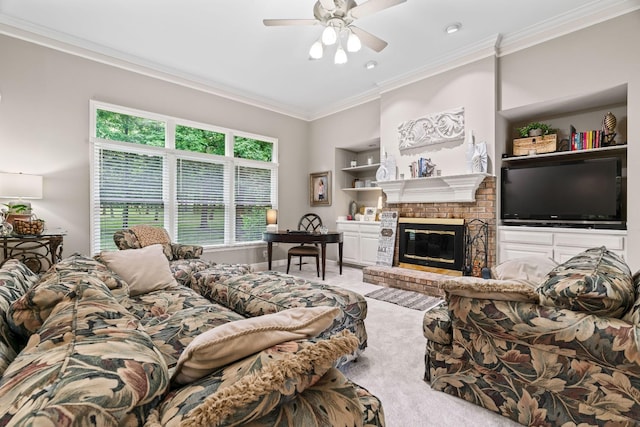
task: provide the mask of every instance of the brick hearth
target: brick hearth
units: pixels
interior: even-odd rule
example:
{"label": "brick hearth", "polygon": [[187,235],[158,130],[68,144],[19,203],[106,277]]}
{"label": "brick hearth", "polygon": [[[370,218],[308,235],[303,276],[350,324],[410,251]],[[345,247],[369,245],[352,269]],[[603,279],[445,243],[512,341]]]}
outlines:
{"label": "brick hearth", "polygon": [[[400,217],[421,218],[462,218],[468,221],[475,219],[481,219],[487,222],[489,226],[488,249],[488,268],[496,264],[496,177],[487,176],[476,191],[475,202],[453,203],[407,203],[389,204],[382,210],[387,211],[397,211]],[[437,285],[445,280],[449,280],[455,277],[447,275],[398,267],[398,235],[396,238],[393,267],[371,266],[363,268],[363,281],[369,283],[419,292],[434,296],[444,295]]]}

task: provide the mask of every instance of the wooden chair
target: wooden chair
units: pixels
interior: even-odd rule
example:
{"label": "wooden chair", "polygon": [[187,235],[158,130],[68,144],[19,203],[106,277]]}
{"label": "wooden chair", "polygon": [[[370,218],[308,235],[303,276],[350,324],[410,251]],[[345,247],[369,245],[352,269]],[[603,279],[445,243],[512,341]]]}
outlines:
{"label": "wooden chair", "polygon": [[[299,257],[299,268],[301,271],[302,261],[302,257],[315,257],[316,261],[317,276],[320,277],[320,268],[319,264],[320,250],[317,245],[307,245],[301,244],[301,245],[290,248],[288,252],[287,273],[289,273],[290,265],[292,256],[296,256]],[[302,216],[298,224],[298,230],[310,232],[314,232],[322,226],[322,219],[316,214],[312,213],[308,213]]]}

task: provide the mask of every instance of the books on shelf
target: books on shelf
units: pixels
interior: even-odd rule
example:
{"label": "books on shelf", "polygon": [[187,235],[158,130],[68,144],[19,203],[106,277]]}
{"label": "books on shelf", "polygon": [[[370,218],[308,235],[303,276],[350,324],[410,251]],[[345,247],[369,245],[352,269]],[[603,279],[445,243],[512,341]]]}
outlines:
{"label": "books on shelf", "polygon": [[601,148],[602,146],[603,130],[594,130],[579,132],[578,133],[573,125],[570,129],[571,134],[570,145],[570,150],[572,151],[587,150],[597,148]]}

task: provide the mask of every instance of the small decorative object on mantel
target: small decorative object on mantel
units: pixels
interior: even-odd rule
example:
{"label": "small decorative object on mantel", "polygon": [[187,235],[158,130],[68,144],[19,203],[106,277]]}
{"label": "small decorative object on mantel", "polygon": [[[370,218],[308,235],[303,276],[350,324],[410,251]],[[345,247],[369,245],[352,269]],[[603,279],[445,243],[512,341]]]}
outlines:
{"label": "small decorative object on mantel", "polygon": [[487,149],[486,142],[483,142],[475,144],[474,153],[472,157],[472,173],[487,173]]}
{"label": "small decorative object on mantel", "polygon": [[394,157],[389,155],[385,153],[384,158],[381,162],[381,164],[377,170],[376,175],[376,181],[381,181],[379,182],[394,180],[396,179],[396,162]]}
{"label": "small decorative object on mantel", "polygon": [[465,147],[466,155],[467,169],[469,173],[486,173],[487,169],[487,158],[488,158],[486,142],[476,143],[473,131],[471,131],[467,134]]}
{"label": "small decorative object on mantel", "polygon": [[414,161],[411,165],[409,165],[411,177],[414,178],[425,177],[429,177],[433,176],[436,166],[430,158],[419,158],[418,161]]}
{"label": "small decorative object on mantel", "polygon": [[399,149],[402,151],[424,146],[459,140],[463,140],[465,135],[464,110],[463,106],[458,108],[403,122],[398,127]]}
{"label": "small decorative object on mantel", "polygon": [[607,112],[603,119],[603,129],[604,137],[603,135],[602,145],[606,147],[607,146],[615,145],[615,138],[617,134],[615,131],[616,123],[617,125],[617,120],[615,116],[611,112]]}

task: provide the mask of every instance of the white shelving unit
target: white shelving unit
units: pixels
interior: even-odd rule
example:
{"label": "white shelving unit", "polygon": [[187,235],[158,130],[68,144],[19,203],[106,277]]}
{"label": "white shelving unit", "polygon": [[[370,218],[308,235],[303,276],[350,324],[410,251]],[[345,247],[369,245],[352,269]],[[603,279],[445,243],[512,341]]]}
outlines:
{"label": "white shelving unit", "polygon": [[[569,129],[573,125],[578,132],[598,129],[601,125],[602,119],[607,112],[613,112],[617,118],[617,128],[616,145],[585,150],[555,152],[522,156],[505,156],[498,160],[496,170],[503,166],[515,166],[520,163],[546,165],[554,162],[572,159],[593,159],[607,157],[619,157],[622,161],[622,175],[626,180],[627,156],[627,85],[623,84],[615,87],[566,99],[552,100],[499,112],[497,133],[504,142],[503,153],[511,153],[515,128],[534,121],[546,123],[559,130],[558,141],[569,138]],[[627,230],[611,230],[553,227],[511,226],[500,225],[498,229],[498,262],[520,257],[539,255],[548,256],[560,263],[589,248],[603,245],[624,258],[627,250]]]}

